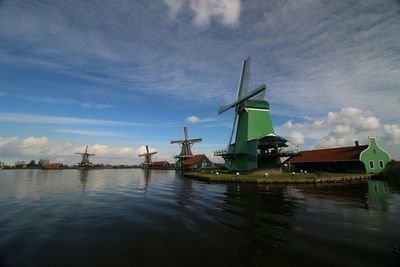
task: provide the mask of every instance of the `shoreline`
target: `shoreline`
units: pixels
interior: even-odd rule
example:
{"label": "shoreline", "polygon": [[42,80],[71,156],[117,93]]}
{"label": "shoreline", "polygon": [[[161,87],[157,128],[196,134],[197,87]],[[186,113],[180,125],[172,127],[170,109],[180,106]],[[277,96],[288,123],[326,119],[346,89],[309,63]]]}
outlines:
{"label": "shoreline", "polygon": [[243,175],[236,177],[228,177],[223,174],[219,175],[212,174],[196,173],[185,173],[184,176],[195,180],[207,182],[212,183],[245,183],[268,184],[303,184],[310,183],[308,184],[325,183],[332,183],[352,181],[366,181],[370,179],[373,175],[369,174],[350,174],[347,176],[327,177],[313,178],[314,177],[306,178],[293,178],[289,177],[277,178],[259,178]]}

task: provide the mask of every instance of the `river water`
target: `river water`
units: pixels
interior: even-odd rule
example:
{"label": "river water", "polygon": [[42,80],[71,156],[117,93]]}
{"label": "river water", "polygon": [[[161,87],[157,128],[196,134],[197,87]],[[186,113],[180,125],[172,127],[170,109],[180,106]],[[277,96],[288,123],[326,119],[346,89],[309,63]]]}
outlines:
{"label": "river water", "polygon": [[391,186],[381,181],[371,181],[363,183],[321,185],[277,186],[242,184],[209,184],[184,178],[179,172],[158,170],[124,169],[108,170],[0,170],[0,266],[260,266],[400,266],[400,257],[392,252],[393,247],[400,245],[400,187]]}

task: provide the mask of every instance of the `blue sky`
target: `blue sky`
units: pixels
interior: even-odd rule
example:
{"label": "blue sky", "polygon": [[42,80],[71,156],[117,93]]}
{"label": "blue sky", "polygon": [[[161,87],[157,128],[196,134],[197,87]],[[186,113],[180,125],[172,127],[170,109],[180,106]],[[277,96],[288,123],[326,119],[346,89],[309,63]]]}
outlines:
{"label": "blue sky", "polygon": [[142,160],[136,156],[146,144],[159,152],[157,158],[171,160],[179,148],[169,144],[169,140],[183,137],[183,126],[188,126],[191,138],[203,137],[205,141],[194,146],[194,152],[210,155],[214,149],[223,148],[228,141],[233,117],[233,111],[217,116],[218,107],[234,100],[239,76],[241,60],[251,56],[250,88],[264,82],[268,86],[267,95],[276,132],[290,139],[292,144],[305,148],[351,145],[357,139],[364,144],[369,136],[377,136],[381,146],[390,152],[393,158],[400,159],[400,125],[398,104],[400,100],[400,1],[255,1],[226,0],[84,1],[36,1],[2,0],[0,4],[0,161],[13,162],[18,159],[30,160],[48,157],[53,161],[75,162],[79,160],[74,154],[88,144],[93,153],[97,153],[94,162],[125,163],[137,163]]}

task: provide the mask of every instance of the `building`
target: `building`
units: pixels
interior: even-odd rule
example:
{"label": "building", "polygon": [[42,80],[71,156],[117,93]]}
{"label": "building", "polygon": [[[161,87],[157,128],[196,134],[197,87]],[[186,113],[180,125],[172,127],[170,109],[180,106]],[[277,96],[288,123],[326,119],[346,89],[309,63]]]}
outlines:
{"label": "building", "polygon": [[165,168],[169,168],[170,166],[169,162],[165,161],[154,161],[149,164],[148,165],[149,168],[157,168],[161,169]]}
{"label": "building", "polygon": [[61,163],[49,163],[51,164],[47,165],[46,169],[63,169],[64,167],[65,166]]}
{"label": "building", "polygon": [[182,162],[182,167],[185,169],[198,169],[211,168],[213,167],[213,163],[203,154],[198,154],[200,155],[195,155],[192,157],[187,159]]}
{"label": "building", "polygon": [[369,139],[369,145],[359,145],[358,141],[355,142],[355,146],[323,149],[304,151],[299,152],[296,156],[286,161],[291,167],[298,171],[302,170],[313,171],[336,172],[355,172],[380,173],[385,167],[388,162],[390,162],[390,157],[388,153],[379,147],[374,136]]}

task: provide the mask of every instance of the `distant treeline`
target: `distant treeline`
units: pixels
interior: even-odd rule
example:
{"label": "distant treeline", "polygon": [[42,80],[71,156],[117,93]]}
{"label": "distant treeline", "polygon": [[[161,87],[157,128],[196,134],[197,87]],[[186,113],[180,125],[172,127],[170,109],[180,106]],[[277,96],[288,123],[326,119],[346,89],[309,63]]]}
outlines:
{"label": "distant treeline", "polygon": [[388,163],[382,174],[385,178],[389,180],[396,181],[400,182],[400,162],[398,161],[393,161],[392,159],[392,161]]}

